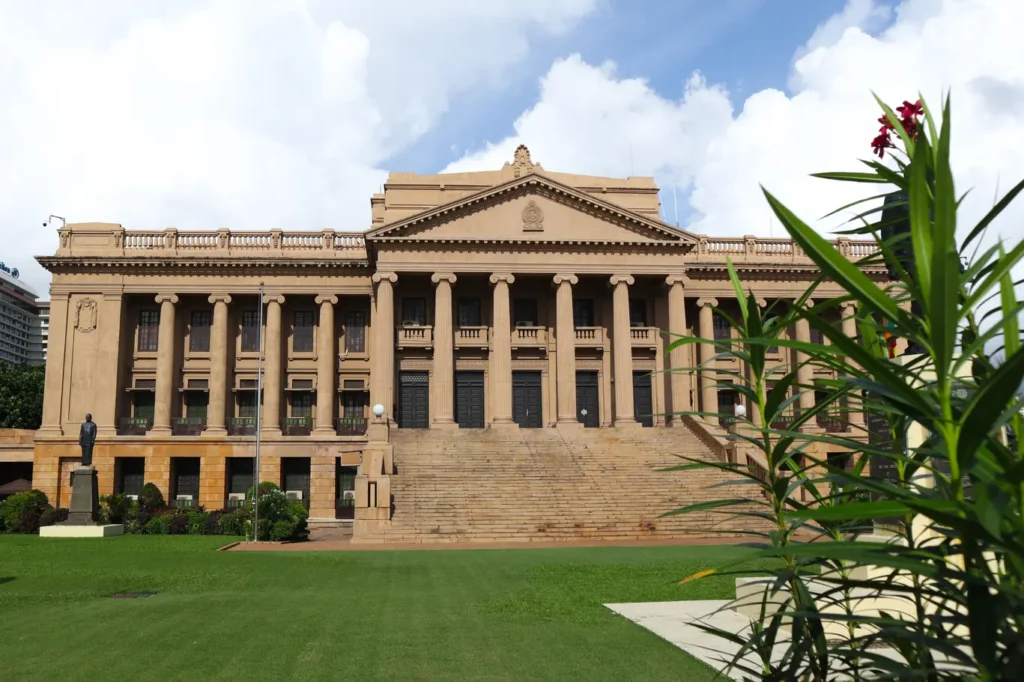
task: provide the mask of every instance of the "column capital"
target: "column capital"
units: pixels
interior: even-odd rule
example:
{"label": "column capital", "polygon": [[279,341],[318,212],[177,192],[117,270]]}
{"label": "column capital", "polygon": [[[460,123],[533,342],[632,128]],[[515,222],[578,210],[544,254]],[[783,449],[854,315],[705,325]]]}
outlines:
{"label": "column capital", "polygon": [[614,287],[620,283],[624,283],[629,286],[635,285],[635,280],[633,276],[626,274],[617,274],[611,276],[609,280],[610,285]]}
{"label": "column capital", "polygon": [[844,313],[855,314],[858,306],[857,301],[849,300],[850,301],[845,301],[840,304],[842,309]]}
{"label": "column capital", "polygon": [[212,304],[219,302],[223,302],[226,304],[230,304],[232,300],[231,296],[228,294],[211,294],[208,298],[208,302]]}
{"label": "column capital", "polygon": [[178,296],[175,294],[169,294],[165,293],[163,294],[159,294],[155,296],[155,303],[163,303],[164,301],[168,301],[173,304],[177,304],[179,300]]}
{"label": "column capital", "polygon": [[571,285],[576,285],[578,282],[578,277],[573,274],[556,274],[553,278],[554,285],[559,285],[564,282],[567,282]]}
{"label": "column capital", "polygon": [[263,303],[268,304],[272,302],[280,305],[284,304],[285,300],[285,296],[281,294],[265,294],[263,298]]}
{"label": "column capital", "polygon": [[502,281],[506,282],[510,285],[514,283],[515,279],[514,275],[510,273],[495,273],[490,275],[489,279],[490,283],[495,284]]}
{"label": "column capital", "polygon": [[330,303],[331,305],[335,305],[339,302],[337,296],[328,294],[320,294],[315,299],[316,304],[321,305],[325,303]]}
{"label": "column capital", "polygon": [[438,284],[443,281],[453,284],[457,281],[457,276],[453,273],[435,273],[431,276],[431,280],[434,284]]}
{"label": "column capital", "polygon": [[684,286],[684,287],[690,283],[690,279],[687,275],[683,274],[674,274],[666,277],[665,284],[670,287],[678,284]]}
{"label": "column capital", "polygon": [[767,301],[764,297],[754,294],[756,303],[759,307],[763,308],[767,306]]}
{"label": "column capital", "polygon": [[397,274],[390,272],[375,272],[371,278],[373,283],[379,283],[385,280],[393,284],[393,283],[397,282],[398,277]]}
{"label": "column capital", "polygon": [[709,298],[701,298],[696,301],[698,307],[706,307],[704,306],[718,307],[719,301],[715,298],[707,297]]}
{"label": "column capital", "polygon": [[[809,308],[814,307],[815,303],[814,299],[810,298],[809,298],[804,301],[804,303],[803,307],[805,308]],[[793,301],[795,305],[797,303],[799,299]]]}

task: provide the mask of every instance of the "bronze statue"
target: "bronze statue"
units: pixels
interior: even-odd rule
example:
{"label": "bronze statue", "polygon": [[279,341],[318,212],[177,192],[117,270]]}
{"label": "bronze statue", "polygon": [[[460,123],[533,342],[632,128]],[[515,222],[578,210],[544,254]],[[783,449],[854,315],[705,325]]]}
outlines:
{"label": "bronze statue", "polygon": [[85,419],[87,420],[81,425],[80,432],[80,439],[79,443],[82,451],[82,466],[91,466],[92,462],[92,454],[97,432],[96,424],[92,420],[92,414],[86,414]]}

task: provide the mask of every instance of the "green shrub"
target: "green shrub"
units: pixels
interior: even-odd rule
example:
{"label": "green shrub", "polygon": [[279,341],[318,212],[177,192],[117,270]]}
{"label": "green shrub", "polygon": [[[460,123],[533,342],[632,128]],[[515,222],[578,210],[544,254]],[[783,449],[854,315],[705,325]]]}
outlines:
{"label": "green shrub", "polygon": [[39,524],[40,527],[53,525],[57,523],[62,523],[68,519],[69,510],[64,508],[57,508],[51,507],[44,510],[40,517]]}
{"label": "green shrub", "polygon": [[14,532],[25,534],[37,534],[41,523],[42,513],[37,509],[26,509],[21,514],[18,519]]}
{"label": "green shrub", "polygon": [[152,483],[146,483],[140,491],[138,498],[138,505],[140,510],[146,511],[152,513],[165,507],[166,505],[163,495],[157,486]]}
{"label": "green shrub", "polygon": [[270,539],[274,541],[284,541],[291,540],[295,531],[296,523],[289,520],[280,520],[273,524],[270,531]]}
{"label": "green shrub", "polygon": [[133,501],[125,493],[117,493],[109,495],[101,495],[99,500],[101,505],[101,513],[105,522],[112,524],[122,524],[132,506]]}
{"label": "green shrub", "polygon": [[207,531],[207,520],[212,514],[199,510],[192,510],[187,513],[187,534],[192,535],[204,535]]}
{"label": "green shrub", "polygon": [[219,534],[230,536],[242,536],[246,535],[246,527],[247,515],[244,509],[228,510],[220,516],[217,528]]}
{"label": "green shrub", "polygon": [[4,532],[5,528],[4,514],[4,510],[6,505],[6,499],[4,500],[0,500],[0,533]]}
{"label": "green shrub", "polygon": [[152,535],[166,535],[171,533],[171,521],[174,514],[168,513],[162,513],[151,516],[153,517],[145,524],[144,530],[145,534]]}
{"label": "green shrub", "polygon": [[[6,499],[3,509],[3,523],[8,532],[26,532],[19,529],[23,526],[20,521],[25,512],[34,512],[38,516],[48,507],[48,501],[46,495],[37,489],[12,495]],[[34,524],[38,530],[38,518]]]}

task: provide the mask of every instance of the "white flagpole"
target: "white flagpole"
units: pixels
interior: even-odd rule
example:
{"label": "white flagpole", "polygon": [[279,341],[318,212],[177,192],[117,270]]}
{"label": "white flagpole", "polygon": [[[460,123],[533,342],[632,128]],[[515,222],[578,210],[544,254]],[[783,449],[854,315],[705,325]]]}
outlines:
{"label": "white flagpole", "polygon": [[258,503],[260,479],[260,449],[262,401],[263,336],[264,283],[260,281],[259,293],[258,334],[259,332],[258,350],[257,399],[257,409],[255,429],[254,485],[254,496],[253,500],[254,508],[254,542],[259,542],[258,535]]}

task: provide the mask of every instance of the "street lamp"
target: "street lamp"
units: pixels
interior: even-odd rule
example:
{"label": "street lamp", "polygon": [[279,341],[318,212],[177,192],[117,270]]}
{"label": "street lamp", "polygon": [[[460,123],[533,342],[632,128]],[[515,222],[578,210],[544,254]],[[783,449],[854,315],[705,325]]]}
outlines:
{"label": "street lamp", "polygon": [[378,403],[373,406],[372,410],[374,415],[379,422],[385,413],[385,409],[383,405]]}

